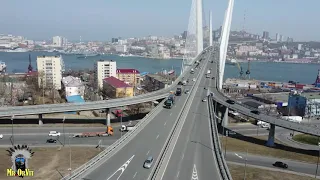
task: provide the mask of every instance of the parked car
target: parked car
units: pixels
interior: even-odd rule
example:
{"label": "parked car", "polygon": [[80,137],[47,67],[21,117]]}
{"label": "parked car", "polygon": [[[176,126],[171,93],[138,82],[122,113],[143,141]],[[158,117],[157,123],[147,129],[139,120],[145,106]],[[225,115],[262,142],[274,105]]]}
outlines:
{"label": "parked car", "polygon": [[278,161],[274,163],[273,166],[282,168],[287,169],[288,167],[288,165],[287,164],[280,161]]}
{"label": "parked car", "polygon": [[0,134],[0,139],[3,139],[3,134]]}

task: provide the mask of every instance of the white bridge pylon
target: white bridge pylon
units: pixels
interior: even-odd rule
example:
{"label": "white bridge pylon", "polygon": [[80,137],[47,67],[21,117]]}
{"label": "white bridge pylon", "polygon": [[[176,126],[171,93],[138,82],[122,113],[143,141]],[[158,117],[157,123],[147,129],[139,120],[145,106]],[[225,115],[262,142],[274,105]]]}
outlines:
{"label": "white bridge pylon", "polygon": [[192,62],[198,54],[200,54],[203,50],[203,17],[202,4],[202,0],[192,0],[192,2],[189,19],[187,34],[185,45],[185,51],[183,57],[182,66],[181,71],[183,72],[186,67],[192,65]]}
{"label": "white bridge pylon", "polygon": [[218,85],[220,91],[222,88],[224,75],[225,65],[227,53],[228,44],[229,40],[230,31],[232,19],[233,9],[234,4],[234,0],[229,0],[228,6],[226,11],[222,28],[221,36],[220,41],[219,63],[219,67],[218,74],[219,81]]}

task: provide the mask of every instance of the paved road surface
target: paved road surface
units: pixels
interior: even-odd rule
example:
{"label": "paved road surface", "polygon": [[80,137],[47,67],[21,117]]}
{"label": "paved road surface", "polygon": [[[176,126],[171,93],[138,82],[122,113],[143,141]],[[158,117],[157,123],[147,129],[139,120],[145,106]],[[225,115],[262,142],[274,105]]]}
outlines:
{"label": "paved road surface", "polygon": [[[144,169],[143,164],[148,156],[152,156],[156,161],[164,144],[173,126],[177,119],[180,112],[186,101],[188,94],[183,93],[182,96],[177,96],[175,106],[171,109],[166,109],[162,108],[158,115],[148,124],[144,128],[140,133],[120,150],[109,159],[101,165],[84,177],[87,179],[96,180],[126,180],[133,179],[140,180],[147,179],[150,173],[151,173],[151,169]],[[194,74],[189,74],[185,76],[185,79],[189,78],[190,80],[188,85],[183,89],[190,89],[193,83],[192,78],[197,77],[199,70]]]}
{"label": "paved road surface", "polygon": [[[267,128],[262,128],[258,126],[251,124],[247,124],[249,125],[241,125],[229,126],[228,128],[233,131],[246,136],[268,136],[269,134],[269,130],[265,129]],[[293,131],[284,128],[278,127],[276,127],[276,134],[278,133],[289,132],[289,133]]]}
{"label": "paved road surface", "polygon": [[173,151],[171,158],[165,171],[162,179],[165,180],[169,179],[171,180],[175,180],[198,179],[220,179],[218,169],[216,162],[215,156],[213,150],[212,141],[210,133],[211,131],[210,127],[208,109],[207,102],[202,102],[202,99],[207,96],[207,90],[204,90],[204,87],[210,85],[213,79],[204,77],[198,89],[195,97],[192,104],[183,127]]}
{"label": "paved road surface", "polygon": [[[36,146],[42,145],[46,144],[46,140],[50,138],[57,139],[54,137],[49,137],[48,135],[49,131],[55,130],[61,133],[61,137],[57,138],[59,141],[55,144],[53,143],[49,145],[55,146],[58,144],[64,144],[63,128],[61,127],[16,127],[14,130],[14,144],[24,144]],[[70,144],[86,144],[97,145],[100,140],[102,140],[101,145],[110,145],[118,139],[119,139],[122,134],[118,131],[119,127],[114,127],[114,136],[104,137],[99,137],[77,138],[70,138]],[[65,143],[69,145],[69,138],[73,133],[90,132],[99,132],[106,131],[106,127],[65,127]],[[6,145],[10,146],[11,144],[10,138],[12,133],[11,134],[12,128],[0,128],[0,132],[5,136],[0,141],[0,145]],[[70,136],[69,135],[70,132]]]}
{"label": "paved road surface", "polygon": [[[282,169],[283,168],[278,168],[273,166],[272,164],[277,161],[281,161],[288,164],[288,169],[286,170],[290,171],[302,173],[306,174],[315,175],[316,167],[318,165],[314,164],[308,163],[291,160],[269,157],[254,155],[250,154],[246,155],[246,153],[233,152],[227,152],[227,156],[225,160],[233,162],[241,163],[245,164],[245,160],[246,158],[247,157],[247,164],[258,166],[267,167],[271,168]],[[318,177],[320,174],[320,172],[318,172]]]}

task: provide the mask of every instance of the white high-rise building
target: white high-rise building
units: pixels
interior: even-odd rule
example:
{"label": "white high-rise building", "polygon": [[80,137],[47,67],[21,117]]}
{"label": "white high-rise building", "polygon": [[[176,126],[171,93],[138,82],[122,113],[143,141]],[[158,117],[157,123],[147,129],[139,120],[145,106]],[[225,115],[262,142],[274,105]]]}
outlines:
{"label": "white high-rise building", "polygon": [[39,75],[38,78],[39,87],[54,88],[58,90],[62,89],[61,88],[62,73],[64,70],[64,64],[63,60],[61,56],[38,56],[37,59],[37,67]]}
{"label": "white high-rise building", "polygon": [[52,38],[53,46],[58,47],[62,47],[63,43],[63,38],[60,36],[55,36]]}
{"label": "white high-rise building", "polygon": [[116,75],[116,71],[117,67],[116,66],[116,62],[112,60],[109,61],[105,60],[100,60],[95,63],[95,78],[99,88],[103,88],[103,79],[113,76],[113,77],[117,77]]}

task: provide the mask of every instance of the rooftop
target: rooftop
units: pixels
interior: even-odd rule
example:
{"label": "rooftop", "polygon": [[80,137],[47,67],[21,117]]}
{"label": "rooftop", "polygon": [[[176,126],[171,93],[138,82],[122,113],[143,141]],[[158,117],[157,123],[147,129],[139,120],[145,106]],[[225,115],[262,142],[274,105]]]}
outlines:
{"label": "rooftop", "polygon": [[168,84],[170,81],[164,77],[158,74],[147,74],[146,76],[150,77],[154,79],[163,83]]}
{"label": "rooftop", "polygon": [[105,78],[104,81],[105,82],[110,85],[114,87],[115,88],[122,88],[131,87],[131,86],[127,84],[123,81],[120,80],[116,78],[111,76],[112,77]]}
{"label": "rooftop", "polygon": [[126,74],[140,74],[140,72],[138,70],[134,69],[117,69],[117,73]]}
{"label": "rooftop", "polygon": [[78,87],[83,86],[83,85],[80,79],[76,77],[70,76],[66,76],[68,77],[63,77],[62,82],[64,85],[64,86],[69,87]]}

